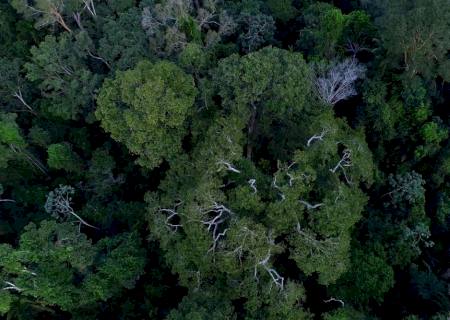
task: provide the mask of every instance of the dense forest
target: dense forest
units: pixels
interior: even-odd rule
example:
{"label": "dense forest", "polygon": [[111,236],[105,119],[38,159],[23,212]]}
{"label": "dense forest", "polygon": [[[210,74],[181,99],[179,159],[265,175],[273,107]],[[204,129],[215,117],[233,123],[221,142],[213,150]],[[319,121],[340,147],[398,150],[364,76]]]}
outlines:
{"label": "dense forest", "polygon": [[351,320],[356,319],[449,320],[450,310],[450,0],[0,0],[0,319],[113,319],[226,320],[230,319]]}

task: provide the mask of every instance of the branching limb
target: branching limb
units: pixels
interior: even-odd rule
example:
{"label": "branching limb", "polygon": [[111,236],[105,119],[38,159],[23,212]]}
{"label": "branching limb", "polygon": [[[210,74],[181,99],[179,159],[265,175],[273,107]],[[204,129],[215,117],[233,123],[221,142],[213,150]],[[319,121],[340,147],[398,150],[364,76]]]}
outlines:
{"label": "branching limb", "polygon": [[169,213],[169,214],[166,219],[165,222],[166,225],[175,232],[179,230],[178,229],[179,227],[183,227],[183,225],[179,223],[176,223],[170,222],[174,220],[172,219],[179,218],[179,217],[180,214],[174,210],[172,209],[164,209],[164,208],[159,210],[160,212],[164,212]]}
{"label": "branching limb", "polygon": [[323,141],[324,136],[325,136],[328,131],[329,130],[323,129],[322,129],[321,133],[316,135],[314,135],[308,139],[307,143],[307,147],[309,147],[313,141],[317,140]]}
{"label": "branching limb", "polygon": [[219,240],[224,237],[228,229],[224,229],[221,233],[222,226],[230,217],[234,213],[223,205],[214,202],[212,206],[203,210],[203,213],[207,215],[213,214],[212,218],[208,218],[199,222],[207,226],[207,230],[212,232],[213,239],[213,243],[211,247],[207,252],[214,252],[217,246]]}
{"label": "branching limb", "polygon": [[347,183],[351,184],[351,182],[349,178],[347,176],[345,168],[353,166],[352,160],[351,157],[351,150],[349,149],[345,149],[341,158],[338,162],[335,167],[330,169],[330,172],[335,173],[339,169],[341,169],[343,173]]}
{"label": "branching limb", "polygon": [[23,97],[22,93],[20,88],[18,88],[16,92],[13,93],[13,97],[17,98],[28,110],[30,112],[35,115],[37,114],[31,106],[27,103]]}
{"label": "branching limb", "polygon": [[221,160],[217,162],[218,165],[222,165],[222,167],[218,170],[219,172],[222,168],[224,166],[226,170],[237,173],[239,173],[241,172],[237,169],[230,163],[226,161],[222,160]]}
{"label": "branching limb", "polygon": [[283,290],[284,286],[284,277],[280,276],[278,272],[273,268],[270,268],[268,265],[271,255],[271,250],[269,249],[268,253],[265,258],[258,262],[257,263],[254,267],[254,278],[258,281],[259,281],[258,274],[258,269],[257,271],[258,266],[261,266],[267,271],[271,278],[274,284],[281,290]]}

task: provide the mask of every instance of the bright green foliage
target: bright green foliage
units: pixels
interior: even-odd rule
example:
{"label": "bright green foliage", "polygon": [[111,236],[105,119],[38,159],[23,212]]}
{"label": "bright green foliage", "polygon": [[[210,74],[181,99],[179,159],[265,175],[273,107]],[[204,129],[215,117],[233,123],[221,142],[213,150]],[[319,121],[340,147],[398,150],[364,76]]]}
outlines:
{"label": "bright green foliage", "polygon": [[306,25],[306,28],[301,31],[298,45],[303,49],[313,48],[313,55],[323,56],[331,59],[335,53],[337,44],[341,39],[343,31],[345,27],[346,19],[345,15],[337,8],[329,4],[321,2],[318,2],[306,8],[308,9],[303,14],[303,18]]}
{"label": "bright green foliage", "polygon": [[26,146],[26,143],[24,139],[21,134],[20,129],[16,122],[17,115],[12,113],[4,114],[6,113],[0,113],[0,168],[6,168],[9,161],[19,156],[17,154],[15,151],[18,148],[22,148]]}
{"label": "bright green foliage", "polygon": [[28,79],[37,82],[37,87],[44,92],[44,98],[41,102],[41,110],[50,116],[59,117],[66,120],[75,119],[81,114],[86,114],[90,112],[92,108],[92,96],[95,86],[97,85],[99,76],[92,74],[85,64],[85,60],[88,54],[86,50],[82,34],[78,36],[75,36],[65,33],[58,37],[47,36],[44,41],[40,43],[38,47],[32,47],[31,50],[32,57],[30,62],[25,64]]}
{"label": "bright green foliage", "polygon": [[50,168],[59,170],[62,169],[68,172],[79,172],[82,168],[82,163],[80,158],[71,148],[69,144],[63,143],[59,143],[57,144],[52,144],[48,146],[47,150],[48,156],[47,163]]}
{"label": "bright green foliage", "polygon": [[93,245],[84,234],[79,233],[76,226],[69,223],[58,223],[51,221],[43,221],[38,228],[34,223],[27,226],[20,239],[19,247],[16,251],[10,245],[1,245],[0,252],[2,258],[0,262],[0,275],[4,281],[10,281],[17,289],[8,289],[11,294],[27,297],[44,306],[49,305],[56,305],[65,310],[73,310],[93,303],[97,300],[105,300],[118,293],[124,288],[132,288],[135,280],[141,275],[144,266],[142,252],[135,234],[124,234]]}
{"label": "bright green foliage", "polygon": [[169,62],[160,62],[153,64],[147,61],[141,61],[135,69],[124,72],[118,72],[115,78],[106,80],[99,94],[96,115],[101,122],[102,127],[116,140],[125,144],[130,151],[138,156],[137,163],[148,168],[157,167],[163,159],[170,160],[181,150],[181,141],[186,134],[187,119],[192,112],[192,107],[196,94],[196,90],[192,78],[184,73],[181,69]]}

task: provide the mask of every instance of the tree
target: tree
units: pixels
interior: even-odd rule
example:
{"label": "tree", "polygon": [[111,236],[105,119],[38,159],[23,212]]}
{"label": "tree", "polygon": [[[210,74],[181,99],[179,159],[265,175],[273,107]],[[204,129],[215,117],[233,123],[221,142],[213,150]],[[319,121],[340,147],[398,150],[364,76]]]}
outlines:
{"label": "tree", "polygon": [[132,70],[117,73],[115,79],[107,79],[102,87],[97,100],[98,106],[96,115],[104,129],[111,134],[112,138],[125,144],[132,153],[138,156],[137,163],[148,168],[155,168],[165,159],[170,161],[181,149],[181,141],[186,134],[187,120],[191,113],[197,91],[194,85],[192,77],[185,74],[180,68],[169,62],[160,62],[153,64],[147,61],[142,61]]}
{"label": "tree", "polygon": [[247,132],[247,157],[251,159],[257,135],[270,135],[270,124],[277,124],[287,117],[302,113],[302,111],[308,108],[306,101],[311,92],[310,71],[303,59],[302,55],[271,47],[268,47],[242,57],[234,55],[220,61],[218,68],[214,72],[214,81],[218,92],[222,99],[223,108],[227,113],[234,112],[247,122],[246,126]]}
{"label": "tree", "polygon": [[[370,301],[374,301],[380,303],[383,301],[384,295],[388,290],[392,288],[394,284],[394,272],[392,268],[383,257],[378,255],[376,251],[369,249],[357,248],[352,251],[351,266],[349,269],[332,289],[332,293],[347,302],[352,302],[361,305],[365,305]],[[372,276],[368,277],[369,273]]]}
{"label": "tree", "polygon": [[66,171],[75,173],[79,172],[82,168],[81,158],[71,149],[70,145],[63,143],[57,144],[52,144],[48,146],[47,150],[48,156],[47,163],[50,168],[58,170],[62,169]]}
{"label": "tree", "polygon": [[139,23],[141,18],[140,12],[134,8],[119,14],[119,18],[113,17],[109,17],[103,26],[103,37],[99,40],[98,56],[107,61],[107,65],[119,70],[125,70],[133,68],[141,60],[148,57],[148,43],[146,36]]}
{"label": "tree", "polygon": [[69,26],[66,21],[65,15],[70,9],[77,1],[67,1],[67,2],[60,0],[34,0],[30,3],[26,0],[13,0],[12,3],[13,7],[19,12],[24,14],[28,18],[36,20],[35,28],[41,28],[50,25],[57,24],[67,31],[72,32],[71,28]]}
{"label": "tree", "polygon": [[220,42],[222,37],[230,35],[235,31],[237,25],[233,18],[219,5],[220,1],[215,0],[203,1],[191,1],[169,0],[159,3],[153,3],[143,9],[141,22],[143,28],[149,37],[151,50],[159,56],[167,57],[179,53],[187,44],[191,42],[204,45],[209,47]]}
{"label": "tree", "polygon": [[355,87],[355,81],[363,77],[365,72],[365,67],[359,63],[354,59],[347,59],[340,63],[336,63],[329,67],[327,71],[318,75],[315,81],[316,89],[321,100],[327,104],[334,105],[338,102],[346,99],[357,94]]}
{"label": "tree", "polygon": [[22,297],[27,298],[29,304],[45,307],[55,305],[66,311],[73,311],[79,308],[91,307],[97,301],[104,301],[126,288],[133,287],[135,280],[142,274],[144,266],[144,256],[136,234],[123,234],[94,245],[84,234],[78,232],[77,228],[70,223],[58,223],[54,221],[42,221],[39,227],[34,224],[29,224],[21,235],[19,245],[17,249],[5,244],[0,245],[0,275],[3,284],[2,293],[8,293],[2,303],[2,312],[8,312],[8,302],[15,297]]}
{"label": "tree", "polygon": [[100,77],[94,74],[87,68],[86,61],[88,54],[88,50],[85,46],[83,34],[72,35],[72,34],[63,33],[59,38],[52,36],[46,36],[45,40],[40,43],[38,47],[31,47],[31,62],[25,63],[25,68],[27,72],[27,79],[38,83],[37,86],[41,91],[44,98],[41,102],[41,110],[50,116],[62,118],[63,120],[76,119],[82,114],[88,114],[92,111],[93,97],[93,93],[99,81]]}
{"label": "tree", "polygon": [[408,75],[413,75],[418,74],[422,76],[426,79],[432,80],[436,77],[439,66],[447,61],[447,54],[449,34],[450,31],[448,23],[450,19],[450,11],[448,4],[445,0],[434,0],[430,1],[420,0],[409,1],[405,0],[401,0],[394,3],[389,1],[380,1],[380,5],[382,14],[377,21],[382,41],[387,53],[387,62],[394,67],[404,69]]}

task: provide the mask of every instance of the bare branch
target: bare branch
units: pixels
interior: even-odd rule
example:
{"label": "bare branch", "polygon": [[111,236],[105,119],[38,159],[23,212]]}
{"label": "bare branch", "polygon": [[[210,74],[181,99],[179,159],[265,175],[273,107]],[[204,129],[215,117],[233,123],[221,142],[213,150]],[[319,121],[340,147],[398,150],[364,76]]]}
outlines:
{"label": "bare branch", "polygon": [[95,229],[100,229],[84,221],[79,215],[75,213],[70,203],[71,199],[71,195],[74,193],[74,189],[69,186],[61,186],[49,193],[45,206],[46,211],[57,217],[61,216],[66,218],[70,216],[75,217],[80,224],[81,228],[81,224]]}
{"label": "bare branch", "polygon": [[336,64],[330,68],[327,73],[316,78],[315,84],[319,96],[322,101],[328,104],[334,105],[338,102],[346,99],[357,94],[354,84],[356,80],[363,77],[366,69],[364,66],[359,64],[356,59],[352,58],[353,59],[347,59],[342,62]]}
{"label": "bare branch", "polygon": [[176,218],[179,217],[180,214],[174,210],[172,209],[165,209],[163,208],[158,211],[162,212],[166,212],[169,213],[168,217],[167,217],[165,222],[167,226],[175,232],[179,230],[178,229],[179,227],[183,227],[183,225],[179,223],[172,223],[171,221]]}
{"label": "bare branch", "polygon": [[[230,163],[226,161],[222,160],[221,160],[217,162],[218,165],[222,165],[225,166],[225,169],[232,172],[239,173],[241,172],[237,169]],[[217,171],[219,171],[223,168],[219,168],[219,170]]]}
{"label": "bare branch", "polygon": [[202,210],[202,213],[208,216],[212,213],[212,217],[208,217],[204,220],[199,221],[203,224],[207,226],[207,230],[212,232],[213,239],[213,243],[208,252],[214,252],[217,246],[219,240],[224,237],[228,229],[225,228],[223,231],[219,231],[222,229],[223,225],[234,213],[223,205],[216,203],[218,202],[213,202],[212,206]]}
{"label": "bare branch", "polygon": [[249,179],[248,182],[250,187],[252,188],[254,194],[255,193],[256,195],[257,191],[256,184],[256,179]]}
{"label": "bare branch", "polygon": [[339,299],[338,299],[331,297],[331,298],[327,300],[322,300],[326,303],[334,302],[338,302],[343,306],[341,307],[345,307],[345,304],[343,300]]}
{"label": "bare branch", "polygon": [[19,292],[23,291],[24,290],[18,287],[13,283],[8,281],[4,281],[4,282],[7,286],[1,289],[4,290],[13,290]]}
{"label": "bare branch", "polygon": [[19,89],[15,92],[14,92],[12,96],[16,98],[27,108],[29,112],[33,113],[35,115],[37,114],[34,110],[24,99],[20,88],[17,88]]}
{"label": "bare branch", "polygon": [[330,169],[330,172],[335,173],[339,169],[341,169],[347,182],[347,183],[351,184],[351,181],[348,179],[345,168],[353,166],[352,160],[351,157],[351,150],[349,149],[345,149],[341,158],[338,162],[335,167]]}
{"label": "bare branch", "polygon": [[281,290],[283,290],[284,286],[284,277],[280,276],[278,272],[273,268],[269,268],[268,263],[270,259],[271,255],[271,250],[269,249],[267,254],[265,258],[259,261],[254,267],[254,277],[257,281],[259,280],[257,275],[258,273],[257,266],[261,266],[267,271],[271,278],[274,284]]}
{"label": "bare branch", "polygon": [[323,139],[325,135],[328,131],[329,130],[323,129],[322,128],[322,132],[318,135],[314,135],[308,139],[307,143],[307,147],[309,147],[313,141],[318,140],[323,141]]}
{"label": "bare branch", "polygon": [[299,202],[306,206],[307,210],[317,209],[318,208],[324,205],[323,203],[314,204],[314,205],[311,204],[303,200],[299,200]]}

